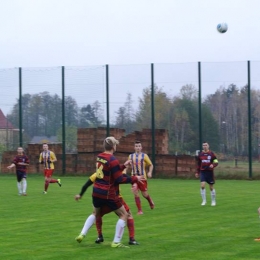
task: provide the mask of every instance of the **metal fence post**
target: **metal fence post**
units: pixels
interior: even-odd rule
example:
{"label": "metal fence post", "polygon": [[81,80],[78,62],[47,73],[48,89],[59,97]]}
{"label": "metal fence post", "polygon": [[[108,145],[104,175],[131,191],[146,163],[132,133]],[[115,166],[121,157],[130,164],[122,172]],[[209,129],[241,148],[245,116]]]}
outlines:
{"label": "metal fence post", "polygon": [[66,130],[65,113],[65,68],[66,67],[62,66],[61,74],[62,78],[62,174],[65,174],[66,170]]}

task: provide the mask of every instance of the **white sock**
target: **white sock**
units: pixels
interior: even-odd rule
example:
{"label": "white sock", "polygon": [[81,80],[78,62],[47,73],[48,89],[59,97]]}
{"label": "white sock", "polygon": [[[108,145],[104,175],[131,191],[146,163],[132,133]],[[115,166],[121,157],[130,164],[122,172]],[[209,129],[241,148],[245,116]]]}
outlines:
{"label": "white sock", "polygon": [[118,243],[121,241],[124,231],[124,228],[126,224],[124,220],[120,219],[117,222],[116,226],[116,230],[115,235],[113,242]]}
{"label": "white sock", "polygon": [[211,192],[211,200],[214,201],[215,201],[216,197],[216,192],[214,188]]}
{"label": "white sock", "polygon": [[81,233],[82,235],[86,235],[91,226],[93,225],[96,219],[95,215],[91,214],[86,220],[82,230]]}
{"label": "white sock", "polygon": [[25,195],[27,187],[27,182],[26,178],[23,178],[23,179],[22,191]]}
{"label": "white sock", "polygon": [[201,188],[200,190],[201,192],[202,200],[205,201],[206,201],[206,190]]}
{"label": "white sock", "polygon": [[17,182],[17,185],[19,194],[23,193],[22,192],[22,189],[21,182]]}

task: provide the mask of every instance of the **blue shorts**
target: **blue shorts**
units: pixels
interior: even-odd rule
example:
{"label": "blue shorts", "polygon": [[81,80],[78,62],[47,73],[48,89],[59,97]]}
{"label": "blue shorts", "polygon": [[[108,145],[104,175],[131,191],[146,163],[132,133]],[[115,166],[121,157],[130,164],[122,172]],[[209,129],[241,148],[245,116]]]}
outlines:
{"label": "blue shorts", "polygon": [[119,198],[115,200],[112,200],[104,199],[96,197],[92,197],[94,207],[96,208],[100,208],[106,206],[112,210],[113,211],[119,209],[123,205]]}
{"label": "blue shorts", "polygon": [[20,181],[24,178],[26,178],[26,172],[18,171],[16,171],[17,181],[20,182],[22,182]]}
{"label": "blue shorts", "polygon": [[203,182],[207,182],[209,184],[215,184],[214,172],[212,171],[201,171],[200,174],[200,181]]}

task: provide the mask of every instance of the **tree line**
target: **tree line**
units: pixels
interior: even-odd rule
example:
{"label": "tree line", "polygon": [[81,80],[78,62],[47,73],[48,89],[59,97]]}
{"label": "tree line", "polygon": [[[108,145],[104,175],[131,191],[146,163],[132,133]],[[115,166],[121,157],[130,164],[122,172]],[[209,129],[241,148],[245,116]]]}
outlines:
{"label": "tree line", "polygon": [[[211,147],[214,151],[236,156],[241,155],[247,156],[248,152],[248,87],[244,86],[240,88],[231,83],[228,87],[220,87],[212,94],[206,96],[203,100],[201,105],[202,113],[202,134],[203,140],[208,141]],[[164,91],[162,87],[154,86],[154,104],[155,128],[167,129],[169,134],[169,149],[170,153],[181,153],[194,152],[199,149],[199,116],[198,91],[195,86],[187,84],[182,87],[178,95],[171,97]],[[23,126],[25,137],[28,141],[34,136],[57,136],[60,141],[62,141],[62,99],[57,95],[51,95],[47,92],[43,92],[36,94],[24,94],[22,97],[22,106]],[[69,96],[65,98],[65,108],[66,138],[67,150],[75,150],[77,139],[76,133],[78,127],[91,127],[106,126],[104,123],[104,112],[100,102],[96,101],[92,104],[88,104],[82,107],[78,106],[76,100]],[[133,101],[131,93],[127,93],[124,105],[116,111],[114,123],[110,123],[110,127],[116,127],[125,129],[127,133],[144,128],[151,128],[151,86],[143,89],[142,95],[138,100],[138,107],[133,107]],[[260,90],[251,90],[251,111],[253,154],[258,155],[258,149],[260,126]],[[17,101],[8,117],[8,118],[14,125],[19,126],[19,102]]]}

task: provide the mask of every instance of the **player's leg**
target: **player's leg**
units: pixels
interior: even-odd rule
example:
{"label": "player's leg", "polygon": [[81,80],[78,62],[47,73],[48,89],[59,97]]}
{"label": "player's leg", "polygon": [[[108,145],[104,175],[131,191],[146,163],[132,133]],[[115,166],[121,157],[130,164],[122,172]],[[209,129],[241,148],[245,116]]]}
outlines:
{"label": "player's leg", "polygon": [[61,181],[60,179],[53,179],[52,177],[54,170],[53,169],[49,169],[49,170],[51,173],[50,179],[49,183],[56,183],[61,187],[62,186]]}
{"label": "player's leg", "polygon": [[22,195],[22,185],[21,184],[22,176],[21,172],[17,171],[16,173],[17,179],[17,185],[18,191],[18,195]]}
{"label": "player's leg", "polygon": [[206,191],[205,186],[206,184],[205,175],[202,171],[200,174],[200,191],[202,199],[202,203],[201,204],[202,206],[206,205]]}
{"label": "player's leg", "polygon": [[209,184],[210,189],[211,193],[211,206],[216,206],[216,192],[214,188],[213,184]]}
{"label": "player's leg", "polygon": [[155,206],[153,201],[148,193],[147,185],[147,181],[142,181],[142,183],[140,183],[139,188],[143,196],[148,202],[150,206],[151,209],[155,208],[153,207]]}
{"label": "player's leg", "polygon": [[[111,247],[117,248],[118,247],[127,247],[120,243],[123,236],[124,230],[125,225],[128,217],[128,215],[124,207],[119,200],[117,200],[115,201],[110,203],[109,207],[112,209],[115,208],[114,211],[119,217],[118,221],[117,221],[115,233],[114,239],[111,245]],[[113,204],[115,205],[112,205]]]}
{"label": "player's leg", "polygon": [[206,188],[205,190],[206,182],[205,175],[202,171],[200,174],[200,192],[202,200],[201,206],[205,206],[207,202],[206,197]]}
{"label": "player's leg", "polygon": [[134,219],[131,212],[129,207],[123,199],[122,197],[120,198],[122,203],[126,210],[128,215],[127,221],[127,225],[129,234],[129,245],[139,245],[139,244],[135,239],[135,232]]}
{"label": "player's leg", "polygon": [[[92,214],[87,218],[82,229],[80,233],[75,239],[79,244],[84,238],[91,227],[95,222],[96,218],[96,216],[100,216],[100,207],[102,204],[102,200],[93,197],[94,210]],[[96,206],[98,205],[99,207]]]}
{"label": "player's leg", "polygon": [[143,214],[141,206],[141,202],[139,194],[139,190],[138,185],[136,182],[134,185],[133,183],[132,190],[133,194],[134,194],[135,201],[138,211],[137,215],[138,213],[139,215]]}
{"label": "player's leg", "polygon": [[111,210],[107,205],[105,205],[101,207],[100,214],[99,216],[96,216],[96,227],[98,235],[97,240],[96,238],[95,243],[99,243],[104,242],[103,234],[102,229],[102,218],[104,215],[109,213],[112,212],[112,208]]}
{"label": "player's leg", "polygon": [[21,184],[22,182],[22,194],[23,196],[27,196],[26,189],[27,191],[27,183],[26,174],[24,174],[22,180]]}

